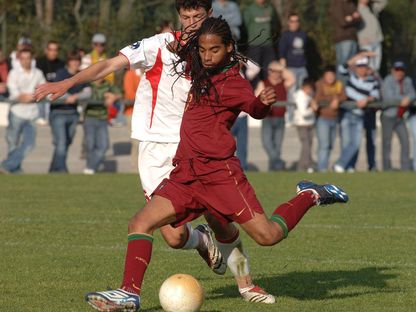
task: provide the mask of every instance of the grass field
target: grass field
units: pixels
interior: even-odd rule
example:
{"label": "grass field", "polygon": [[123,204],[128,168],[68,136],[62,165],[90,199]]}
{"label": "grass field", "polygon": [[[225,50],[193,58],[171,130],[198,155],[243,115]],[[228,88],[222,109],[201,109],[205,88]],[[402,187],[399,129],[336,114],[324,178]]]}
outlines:
{"label": "grass field", "polygon": [[[277,303],[272,306],[245,303],[240,297],[229,271],[224,277],[214,276],[193,251],[177,251],[167,248],[160,236],[156,234],[153,258],[144,282],[143,311],[159,311],[158,290],[164,279],[175,273],[190,273],[200,280],[206,292],[206,299],[202,311],[208,312],[223,311],[416,311],[416,175],[401,173],[359,173],[336,175],[307,175],[318,182],[330,181],[342,185],[351,197],[350,204],[343,206],[317,207],[311,210],[287,239],[273,248],[258,247],[244,234],[243,239],[251,260],[251,269],[256,282],[277,296]],[[118,286],[122,277],[128,219],[144,202],[138,187],[138,178],[134,175],[103,175],[94,176],[58,175],[0,176],[0,265],[0,311],[93,311],[83,300],[86,292]],[[293,196],[295,184],[304,176],[292,173],[254,173],[248,175],[266,211],[270,213],[277,204]]]}

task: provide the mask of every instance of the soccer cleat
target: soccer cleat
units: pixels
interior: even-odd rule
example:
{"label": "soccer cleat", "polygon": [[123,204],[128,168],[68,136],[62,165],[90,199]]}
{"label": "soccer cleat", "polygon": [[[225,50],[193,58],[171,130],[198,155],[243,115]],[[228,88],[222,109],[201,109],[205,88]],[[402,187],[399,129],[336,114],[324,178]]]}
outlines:
{"label": "soccer cleat", "polygon": [[272,304],[276,302],[275,297],[272,295],[268,293],[260,287],[256,285],[256,286],[249,287],[241,289],[239,289],[241,295],[245,301],[250,302],[263,303],[268,304]]}
{"label": "soccer cleat", "polygon": [[117,290],[112,290],[97,292],[88,293],[85,298],[88,303],[94,308],[100,311],[111,312],[135,312],[140,310],[140,296],[126,291],[122,289],[115,289]]}
{"label": "soccer cleat", "polygon": [[344,203],[348,202],[349,198],[347,194],[340,188],[334,185],[330,184],[319,185],[310,181],[304,181],[297,183],[297,194],[299,194],[307,191],[311,191],[315,195],[316,199],[316,205],[326,205],[336,203]]}
{"label": "soccer cleat", "polygon": [[206,262],[211,269],[217,274],[221,275],[225,274],[227,268],[227,264],[218,248],[214,242],[213,233],[209,226],[205,224],[200,224],[194,229],[201,233],[205,237],[204,241],[206,246],[203,249],[199,248],[197,250],[200,255]]}

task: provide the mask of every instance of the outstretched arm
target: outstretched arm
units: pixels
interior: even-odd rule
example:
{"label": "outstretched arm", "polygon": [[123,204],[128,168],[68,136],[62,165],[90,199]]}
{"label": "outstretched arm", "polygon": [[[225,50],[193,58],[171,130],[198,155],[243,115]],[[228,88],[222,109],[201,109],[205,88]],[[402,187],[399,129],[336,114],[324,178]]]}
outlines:
{"label": "outstretched arm", "polygon": [[121,54],[110,59],[104,60],[96,63],[83,70],[72,77],[58,82],[48,83],[41,85],[36,88],[34,95],[35,100],[39,101],[45,97],[50,94],[50,100],[52,101],[60,97],[67,92],[67,90],[75,85],[83,83],[91,82],[104,77],[111,73],[119,70],[128,66],[129,66],[129,60],[123,55]]}

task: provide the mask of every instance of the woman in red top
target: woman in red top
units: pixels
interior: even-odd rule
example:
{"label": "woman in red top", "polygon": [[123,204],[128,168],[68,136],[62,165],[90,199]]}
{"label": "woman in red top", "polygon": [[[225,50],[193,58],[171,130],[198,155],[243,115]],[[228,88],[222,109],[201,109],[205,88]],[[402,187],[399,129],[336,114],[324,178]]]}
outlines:
{"label": "woman in red top", "polygon": [[[123,293],[123,299],[114,298],[114,291],[91,293],[87,295],[91,304],[91,299],[101,302],[101,306],[117,306],[127,307],[130,301],[138,301],[144,274],[150,261],[152,250],[153,232],[160,227],[167,224],[178,226],[196,218],[207,211],[223,223],[237,222],[259,245],[273,245],[285,238],[310,207],[319,204],[328,204],[347,201],[348,197],[342,190],[332,185],[319,185],[304,181],[298,184],[298,195],[288,202],[277,207],[271,218],[267,218],[234,153],[236,148],[230,129],[240,112],[244,111],[256,118],[265,118],[276,98],[273,88],[267,88],[255,98],[250,85],[240,74],[238,61],[242,59],[236,52],[229,25],[221,18],[208,18],[197,32],[177,51],[179,58],[177,68],[182,68],[182,62],[188,60],[192,84],[181,127],[181,138],[174,161],[175,167],[169,178],[162,181],[145,207],[137,212],[129,224],[129,239],[125,263],[124,279],[120,289],[115,292],[119,295]],[[231,238],[237,233],[229,233]]]}

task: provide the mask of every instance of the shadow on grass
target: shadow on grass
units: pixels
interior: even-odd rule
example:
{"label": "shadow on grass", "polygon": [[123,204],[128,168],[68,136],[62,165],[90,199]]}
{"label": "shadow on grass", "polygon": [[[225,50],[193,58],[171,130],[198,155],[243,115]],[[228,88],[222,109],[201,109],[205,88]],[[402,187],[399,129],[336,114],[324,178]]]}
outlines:
{"label": "shadow on grass", "polygon": [[[340,299],[360,296],[371,293],[390,292],[394,292],[394,289],[389,289],[386,281],[397,278],[397,274],[387,273],[391,268],[366,267],[358,270],[348,271],[344,270],[308,272],[292,272],[280,275],[262,276],[255,278],[255,283],[274,295],[278,297],[291,297],[300,300],[313,300]],[[224,297],[240,297],[235,286],[227,286],[215,289],[209,297],[212,299]]]}

